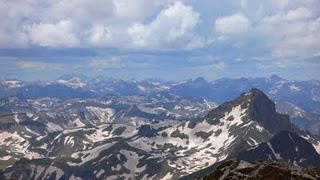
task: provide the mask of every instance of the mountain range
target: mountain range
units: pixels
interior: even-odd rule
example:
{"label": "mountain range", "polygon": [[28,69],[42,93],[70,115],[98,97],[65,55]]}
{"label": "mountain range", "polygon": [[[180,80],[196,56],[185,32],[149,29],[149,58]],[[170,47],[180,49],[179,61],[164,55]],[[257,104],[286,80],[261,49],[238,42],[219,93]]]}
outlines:
{"label": "mountain range", "polygon": [[[1,149],[0,156],[0,179],[112,179],[175,179],[191,177],[196,178],[210,176],[210,173],[219,168],[219,164],[229,159],[238,159],[249,164],[255,164],[257,160],[264,160],[267,167],[269,161],[284,161],[298,167],[311,166],[320,167],[320,140],[318,136],[303,130],[291,122],[288,115],[277,113],[276,105],[270,97],[258,88],[252,88],[225,102],[221,103],[221,99],[211,100],[218,95],[204,98],[206,85],[215,86],[214,82],[209,83],[200,78],[193,81],[174,83],[163,83],[147,82],[143,87],[141,82],[134,82],[114,81],[115,85],[108,85],[105,92],[90,89],[91,85],[71,86],[57,82],[39,85],[19,83],[19,87],[4,87],[4,92],[11,88],[20,95],[11,94],[2,100],[0,122]],[[41,96],[27,96],[21,92],[26,92],[32,86],[44,87],[53,86],[59,86],[69,89],[94,94],[80,98]],[[124,87],[128,84],[132,87],[137,87],[137,94],[129,94],[122,90],[112,92],[113,87]],[[201,90],[200,95],[189,96],[190,89]],[[183,88],[186,93],[181,95]],[[236,88],[231,88],[234,93]]]}
{"label": "mountain range", "polygon": [[[191,80],[173,82],[169,82],[158,80],[124,80],[99,76],[95,78],[90,78],[80,74],[76,75],[64,75],[54,81],[47,81],[25,82],[17,80],[5,80],[0,83],[0,102],[6,103],[14,98],[20,100],[48,98],[64,100],[94,98],[99,99],[112,96],[128,97],[129,96],[146,96],[153,97],[158,94],[167,95],[173,95],[190,101],[199,100],[205,100],[213,103],[217,105],[235,98],[243,92],[250,90],[252,88],[258,88],[267,94],[276,104],[277,111],[289,115],[292,122],[299,127],[314,134],[320,135],[320,81],[315,80],[305,81],[301,81],[287,80],[275,75],[267,78],[249,78],[231,79],[225,78],[212,81],[207,81],[202,77]],[[11,111],[10,107],[9,109],[0,109],[2,111]]]}

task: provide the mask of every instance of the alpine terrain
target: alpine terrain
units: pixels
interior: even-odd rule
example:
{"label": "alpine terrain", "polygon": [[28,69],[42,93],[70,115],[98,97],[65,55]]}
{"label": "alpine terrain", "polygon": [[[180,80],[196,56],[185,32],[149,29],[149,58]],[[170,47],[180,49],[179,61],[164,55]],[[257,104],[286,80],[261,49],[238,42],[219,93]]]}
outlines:
{"label": "alpine terrain", "polygon": [[[320,139],[315,135],[299,128],[291,122],[288,115],[278,113],[274,102],[259,89],[253,88],[241,94],[233,100],[227,101],[217,106],[215,102],[206,98],[186,96],[171,92],[172,88],[181,85],[172,83],[132,82],[115,81],[106,89],[90,89],[90,83],[85,81],[80,84],[80,79],[72,79],[72,81],[62,80],[52,84],[32,84],[14,83],[13,89],[8,91],[6,87],[2,90],[9,94],[1,99],[0,130],[0,179],[160,179],[203,178],[208,177],[216,169],[222,169],[220,164],[229,159],[239,159],[236,166],[232,166],[228,173],[234,172],[241,163],[250,169],[242,173],[254,171],[255,167],[275,168],[280,171],[284,167],[290,167],[320,166]],[[112,86],[118,87],[127,86],[137,90],[134,94],[127,93],[125,88],[113,91]],[[281,161],[289,164],[270,164],[271,161]],[[96,83],[100,84],[106,80],[96,80]],[[59,93],[59,97],[55,96],[55,92],[66,92]],[[314,173],[310,177],[320,177]]]}

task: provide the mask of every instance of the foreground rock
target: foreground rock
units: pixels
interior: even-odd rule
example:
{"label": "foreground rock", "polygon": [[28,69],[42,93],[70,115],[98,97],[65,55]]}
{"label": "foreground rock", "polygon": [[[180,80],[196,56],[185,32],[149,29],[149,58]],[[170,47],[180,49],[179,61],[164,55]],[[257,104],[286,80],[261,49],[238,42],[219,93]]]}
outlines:
{"label": "foreground rock", "polygon": [[292,165],[284,161],[260,161],[253,163],[249,163],[245,161],[235,160],[229,160],[224,162],[217,166],[216,170],[209,174],[198,179],[206,180],[229,179],[235,179],[233,180],[242,179],[259,179],[261,180],[280,179],[284,180],[289,179],[297,179],[312,180],[316,180],[320,178],[320,173],[319,169],[312,167],[303,167],[295,165]]}

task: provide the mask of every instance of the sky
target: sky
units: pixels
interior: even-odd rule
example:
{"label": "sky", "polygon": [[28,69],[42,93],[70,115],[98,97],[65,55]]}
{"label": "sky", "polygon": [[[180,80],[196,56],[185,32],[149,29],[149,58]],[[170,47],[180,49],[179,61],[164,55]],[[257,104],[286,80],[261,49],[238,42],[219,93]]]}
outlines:
{"label": "sky", "polygon": [[167,80],[175,80],[188,79],[202,76],[210,80],[226,77],[234,78],[245,77],[260,77],[275,74],[288,79],[307,80],[320,78],[320,0],[226,0],[222,1],[212,0],[101,0],[53,0],[49,1],[35,0],[0,0],[0,79],[15,78],[26,80],[39,80],[54,79],[64,74],[82,73],[91,76],[102,76],[126,79],[138,79],[159,78]]}

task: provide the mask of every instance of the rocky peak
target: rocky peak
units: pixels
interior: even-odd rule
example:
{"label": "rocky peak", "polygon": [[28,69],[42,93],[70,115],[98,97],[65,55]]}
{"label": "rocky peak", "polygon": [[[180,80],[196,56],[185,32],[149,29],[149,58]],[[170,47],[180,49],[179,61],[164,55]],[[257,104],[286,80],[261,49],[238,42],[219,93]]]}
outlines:
{"label": "rocky peak", "polygon": [[207,82],[203,77],[199,77],[195,79],[194,82],[199,83],[207,83]]}
{"label": "rocky peak", "polygon": [[0,82],[0,85],[3,85],[9,88],[15,88],[22,87],[24,84],[22,81],[14,79],[10,79]]}
{"label": "rocky peak", "polygon": [[278,76],[279,75],[272,74],[274,75],[270,76],[267,80],[271,82],[276,82],[284,80],[284,79]]}
{"label": "rocky peak", "polygon": [[74,79],[83,80],[89,80],[89,76],[88,78],[86,75],[78,73],[73,73],[75,74],[66,74],[59,77],[58,80],[66,80],[66,81]]}
{"label": "rocky peak", "polygon": [[263,92],[255,88],[250,91],[249,92],[249,110],[248,112],[251,119],[258,122],[261,125],[266,128],[269,132],[274,133],[281,132],[279,131],[286,130],[293,130],[294,126],[290,123],[289,116],[287,115],[280,114],[276,112],[275,103],[268,98]]}
{"label": "rocky peak", "polygon": [[210,111],[206,117],[207,120],[214,122],[222,118],[225,114],[229,112],[236,107],[240,106],[243,111],[244,109],[246,114],[243,118],[243,120],[252,120],[257,122],[271,133],[274,134],[283,130],[293,130],[293,125],[291,124],[287,115],[283,115],[276,112],[275,103],[271,100],[261,90],[254,88],[249,91],[240,95],[239,97],[234,100],[225,103]]}

